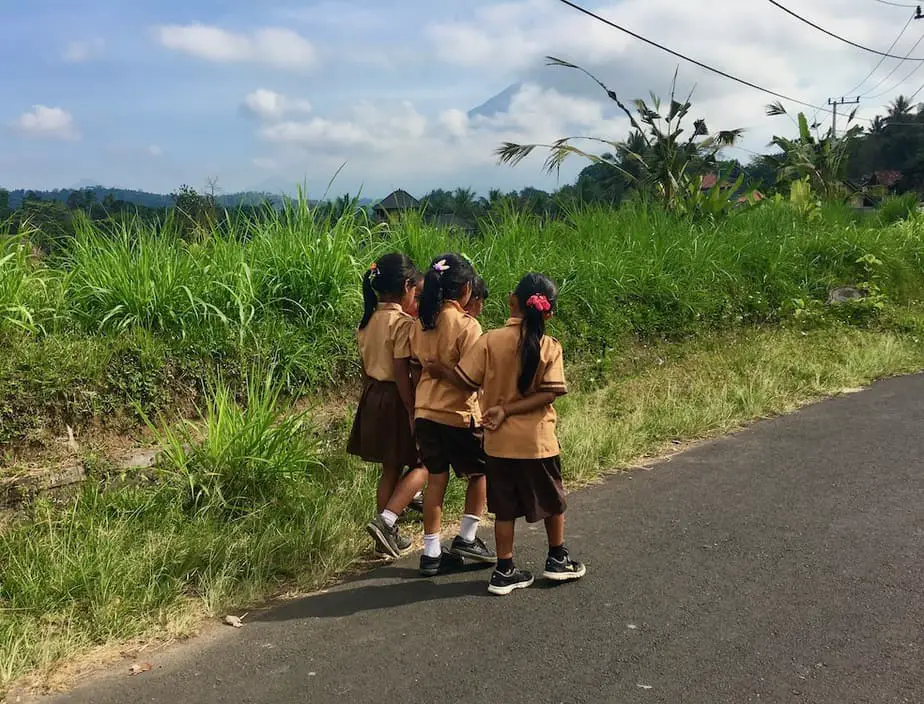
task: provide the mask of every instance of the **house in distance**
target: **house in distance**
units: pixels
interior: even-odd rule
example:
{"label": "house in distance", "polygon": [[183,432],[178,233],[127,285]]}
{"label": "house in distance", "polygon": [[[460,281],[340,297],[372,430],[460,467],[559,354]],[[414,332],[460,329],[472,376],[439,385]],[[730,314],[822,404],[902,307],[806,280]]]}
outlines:
{"label": "house in distance", "polygon": [[376,220],[380,222],[385,222],[394,217],[410,211],[417,211],[420,207],[420,202],[404,190],[398,189],[393,192],[374,206],[373,210]]}

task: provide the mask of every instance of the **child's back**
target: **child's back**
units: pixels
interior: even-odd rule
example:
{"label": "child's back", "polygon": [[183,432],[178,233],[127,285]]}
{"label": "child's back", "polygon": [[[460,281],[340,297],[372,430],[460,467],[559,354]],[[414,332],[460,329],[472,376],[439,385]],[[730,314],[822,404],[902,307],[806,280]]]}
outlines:
{"label": "child's back", "polygon": [[[411,355],[418,360],[437,361],[448,368],[453,368],[482,334],[481,326],[475,319],[467,315],[455,301],[448,301],[443,304],[435,329],[425,331],[420,324],[415,325],[411,339]],[[461,389],[445,379],[433,376],[424,369],[418,382],[416,393],[415,417],[457,427],[467,428],[480,425],[480,411],[477,401],[477,393]]]}

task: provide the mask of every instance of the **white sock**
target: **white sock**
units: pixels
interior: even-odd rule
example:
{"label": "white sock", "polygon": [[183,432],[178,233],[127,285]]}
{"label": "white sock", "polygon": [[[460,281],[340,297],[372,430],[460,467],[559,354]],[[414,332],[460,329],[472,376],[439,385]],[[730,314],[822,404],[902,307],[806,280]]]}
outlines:
{"label": "white sock", "polygon": [[440,534],[428,534],[424,536],[424,555],[431,558],[440,557],[442,550],[440,542]]}
{"label": "white sock", "polygon": [[380,515],[380,516],[387,526],[390,528],[394,527],[398,519],[398,515],[386,508]]}
{"label": "white sock", "polygon": [[480,518],[476,516],[466,514],[462,517],[459,535],[464,541],[471,543],[475,539],[478,526],[480,522]]}

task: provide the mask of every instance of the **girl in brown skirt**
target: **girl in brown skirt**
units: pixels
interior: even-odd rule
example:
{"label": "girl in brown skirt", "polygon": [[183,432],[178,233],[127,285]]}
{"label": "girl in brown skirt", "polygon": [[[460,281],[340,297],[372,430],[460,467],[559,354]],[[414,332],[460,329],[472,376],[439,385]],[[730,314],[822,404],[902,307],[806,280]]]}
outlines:
{"label": "girl in brown skirt", "polygon": [[[382,470],[377,493],[377,516],[366,526],[380,552],[396,557],[409,548],[412,542],[398,531],[397,519],[426,482],[426,472],[420,463],[413,433],[415,395],[411,369],[410,336],[416,321],[405,312],[416,294],[416,268],[404,253],[386,254],[370,266],[363,279],[364,315],[358,327],[357,337],[365,376],[365,383],[348,443],[348,452],[370,462],[381,464]],[[406,467],[412,470],[402,477],[402,470]]]}
{"label": "girl in brown skirt", "polygon": [[549,547],[543,577],[556,582],[578,579],[586,573],[584,565],[570,557],[564,545],[564,513],[566,505],[561,476],[560,449],[555,430],[557,417],[552,402],[566,393],[561,344],[545,333],[545,322],[554,312],[557,300],[557,289],[553,282],[539,274],[527,274],[509,298],[510,318],[504,327],[484,334],[462,358],[454,370],[446,370],[447,374],[474,391],[481,387],[486,410],[484,416],[488,509],[496,515],[495,532],[498,561],[489,583],[489,593],[504,595],[534,583],[532,574],[513,565],[515,522],[521,516],[531,523],[544,521]]}

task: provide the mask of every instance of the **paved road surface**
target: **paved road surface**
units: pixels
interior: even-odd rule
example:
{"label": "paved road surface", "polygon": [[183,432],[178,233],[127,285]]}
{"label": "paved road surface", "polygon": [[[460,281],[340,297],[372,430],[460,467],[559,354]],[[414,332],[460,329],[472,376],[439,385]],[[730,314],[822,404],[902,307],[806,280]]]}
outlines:
{"label": "paved road surface", "polygon": [[[537,702],[704,703],[743,702],[884,703],[924,701],[924,441],[924,376],[886,381],[865,392],[836,399],[689,451],[646,472],[623,475],[572,497],[569,544],[590,568],[585,581],[556,588],[535,587],[501,599],[486,595],[484,570],[428,580],[415,579],[413,558],[332,590],[250,618],[244,630],[229,629],[154,660],[154,672],[101,680],[59,701],[70,703],[242,703]],[[545,554],[542,534],[522,529],[518,562],[538,568]]]}

